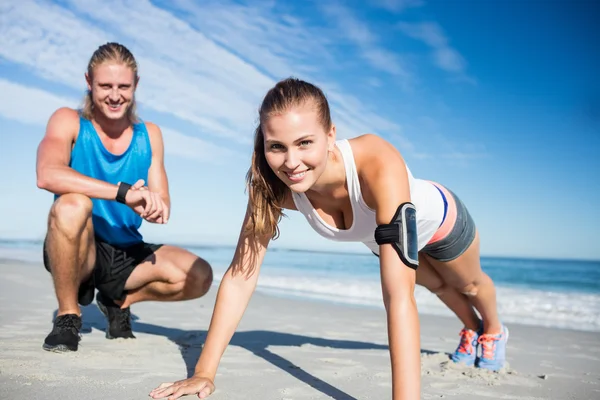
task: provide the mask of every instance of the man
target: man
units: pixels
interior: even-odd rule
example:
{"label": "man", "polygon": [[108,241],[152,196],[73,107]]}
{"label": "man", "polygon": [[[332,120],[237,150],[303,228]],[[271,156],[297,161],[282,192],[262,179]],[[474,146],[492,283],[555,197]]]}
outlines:
{"label": "man", "polygon": [[88,88],[82,111],[61,107],[51,117],[37,153],[37,186],[55,194],[55,200],[50,209],[47,234],[44,244],[44,264],[52,276],[58,304],[58,312],[51,331],[44,341],[43,348],[50,351],[77,351],[81,326],[81,311],[78,305],[88,305],[93,301],[95,288],[97,304],[108,320],[106,338],[134,338],[131,328],[129,305],[142,301],[179,301],[202,297],[212,284],[212,268],[206,261],[181,248],[144,242],[139,230],[143,220],[152,223],[167,224],[170,212],[168,182],[163,160],[163,139],[159,127],[149,122],[140,122],[136,116],[135,91],[139,80],[136,61],[128,49],[118,43],[107,43],[96,50],[91,58],[85,75]]}

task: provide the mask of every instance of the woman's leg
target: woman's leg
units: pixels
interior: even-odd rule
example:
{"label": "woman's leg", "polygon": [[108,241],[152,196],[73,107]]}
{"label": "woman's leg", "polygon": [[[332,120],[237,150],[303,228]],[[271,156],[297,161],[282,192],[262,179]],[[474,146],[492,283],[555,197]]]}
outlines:
{"label": "woman's leg", "polygon": [[435,259],[428,255],[424,256],[433,268],[442,278],[445,283],[455,289],[467,296],[470,301],[480,314],[483,320],[483,333],[488,334],[497,334],[501,332],[502,328],[497,312],[496,293],[494,285],[490,277],[481,269],[479,249],[479,235],[477,231],[473,241],[465,252],[455,259],[450,261],[440,261]]}
{"label": "woman's leg", "polygon": [[424,286],[437,296],[448,308],[454,312],[464,325],[460,332],[460,341],[455,351],[451,354],[451,358],[454,362],[464,364],[468,366],[472,366],[476,363],[479,333],[481,326],[481,322],[468,298],[453,287],[447,285],[431,265],[424,254],[420,254],[419,259],[419,265],[416,276],[417,284]]}
{"label": "woman's leg", "polygon": [[445,284],[441,276],[437,273],[429,262],[424,254],[419,254],[419,266],[416,273],[416,283],[426,288],[440,299],[461,321],[464,325],[466,329],[470,329],[476,332],[480,327],[480,320],[466,296],[455,289]]}
{"label": "woman's leg", "polygon": [[495,286],[489,276],[482,271],[480,260],[480,239],[475,224],[466,207],[458,197],[444,186],[434,183],[442,193],[447,202],[446,217],[435,235],[423,249],[424,257],[440,276],[446,285],[465,295],[482,317],[483,329],[476,332],[469,329],[462,329],[461,334],[461,343],[452,357],[456,361],[466,361],[470,364],[473,360],[472,347],[481,344],[482,353],[478,366],[484,368],[495,370],[503,366],[505,359],[505,349],[509,331],[500,322],[497,310]]}
{"label": "woman's leg", "polygon": [[467,357],[464,355],[471,352],[462,350],[463,343],[471,343],[476,339],[481,346],[481,354],[477,363],[477,367],[497,371],[504,366],[506,358],[506,345],[508,338],[508,329],[502,325],[499,319],[496,304],[496,293],[494,284],[489,276],[481,269],[479,253],[479,236],[476,231],[474,239],[465,252],[453,260],[447,261],[437,260],[428,255],[425,256],[430,263],[443,279],[446,284],[458,290],[467,296],[482,316],[484,332],[478,336],[466,331],[461,332],[461,343],[452,357],[457,362],[466,357],[471,363],[471,356]]}

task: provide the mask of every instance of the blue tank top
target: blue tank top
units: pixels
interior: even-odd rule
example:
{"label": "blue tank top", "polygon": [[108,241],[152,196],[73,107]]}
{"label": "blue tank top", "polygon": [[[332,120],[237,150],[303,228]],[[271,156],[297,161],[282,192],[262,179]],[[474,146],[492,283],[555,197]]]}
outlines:
{"label": "blue tank top", "polygon": [[[148,171],[151,164],[152,151],[147,130],[143,122],[134,124],[132,140],[128,149],[122,155],[114,155],[105,148],[92,123],[86,119],[80,116],[80,130],[71,154],[70,167],[84,175],[115,184],[122,181],[133,185],[137,180],[142,179],[147,183]],[[93,204],[92,219],[95,235],[101,240],[115,246],[124,247],[141,242],[143,239],[139,229],[142,223],[142,218],[126,205],[112,200],[92,199]]]}

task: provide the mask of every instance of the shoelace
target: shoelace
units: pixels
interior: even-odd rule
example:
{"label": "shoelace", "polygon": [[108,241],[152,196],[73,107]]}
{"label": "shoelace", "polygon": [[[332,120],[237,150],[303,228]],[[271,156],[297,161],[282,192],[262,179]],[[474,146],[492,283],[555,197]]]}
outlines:
{"label": "shoelace", "polygon": [[496,342],[501,339],[501,335],[497,334],[484,334],[479,337],[478,341],[482,346],[482,358],[489,359],[494,359],[494,354],[496,347]]}
{"label": "shoelace", "polygon": [[459,334],[461,339],[458,350],[459,352],[467,354],[472,354],[474,349],[472,343],[475,336],[476,332],[472,330],[463,328]]}
{"label": "shoelace", "polygon": [[60,329],[61,330],[71,330],[76,333],[80,328],[80,324],[78,320],[75,316],[69,315],[65,315],[67,316],[62,316],[57,318],[56,323],[56,327]]}
{"label": "shoelace", "polygon": [[120,309],[118,313],[118,321],[120,329],[123,331],[131,330],[131,325],[130,312],[129,308],[125,309]]}

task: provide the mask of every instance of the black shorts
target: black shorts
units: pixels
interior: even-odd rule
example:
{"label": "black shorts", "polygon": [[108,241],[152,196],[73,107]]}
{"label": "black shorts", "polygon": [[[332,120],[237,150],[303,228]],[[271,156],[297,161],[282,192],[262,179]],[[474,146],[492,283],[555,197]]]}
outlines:
{"label": "black shorts", "polygon": [[[96,260],[91,278],[93,285],[105,296],[113,300],[123,300],[126,295],[125,284],[127,280],[137,265],[138,265],[160,248],[163,244],[152,244],[143,242],[124,248],[114,246],[102,241],[97,237],[95,237],[96,255]],[[51,269],[46,249],[46,242],[44,241],[43,253],[44,265],[47,270],[51,273]],[[89,284],[89,281],[81,284]]]}

